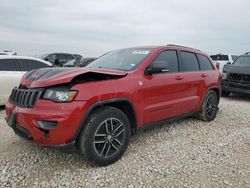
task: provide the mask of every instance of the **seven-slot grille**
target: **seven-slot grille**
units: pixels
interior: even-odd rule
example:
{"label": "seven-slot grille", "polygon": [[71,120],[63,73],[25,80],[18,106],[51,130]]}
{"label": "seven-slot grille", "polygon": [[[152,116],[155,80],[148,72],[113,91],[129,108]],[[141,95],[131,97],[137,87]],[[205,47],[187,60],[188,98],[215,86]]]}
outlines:
{"label": "seven-slot grille", "polygon": [[244,74],[230,73],[228,77],[228,78],[230,81],[234,81],[239,82],[237,81],[244,82],[250,82],[250,75]]}
{"label": "seven-slot grille", "polygon": [[39,89],[24,89],[14,88],[12,91],[10,98],[11,102],[20,107],[27,108],[32,108],[34,105],[37,99],[40,98],[41,95],[43,90]]}

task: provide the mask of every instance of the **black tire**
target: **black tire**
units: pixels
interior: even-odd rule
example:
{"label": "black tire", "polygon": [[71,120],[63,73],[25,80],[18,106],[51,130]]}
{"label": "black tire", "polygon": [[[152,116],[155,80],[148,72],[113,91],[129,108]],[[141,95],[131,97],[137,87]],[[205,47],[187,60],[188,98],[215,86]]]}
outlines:
{"label": "black tire", "polygon": [[209,90],[204,100],[200,111],[198,115],[198,119],[203,120],[201,121],[206,121],[206,122],[214,120],[216,116],[218,109],[218,98],[216,92],[212,90]]}
{"label": "black tire", "polygon": [[84,126],[84,128],[81,132],[78,139],[77,144],[79,150],[81,154],[85,155],[88,161],[96,165],[101,166],[105,166],[113,163],[120,159],[124,153],[128,145],[130,135],[131,131],[129,121],[126,115],[120,110],[113,107],[108,106],[102,107],[97,109],[93,112],[91,114],[88,118]]}
{"label": "black tire", "polygon": [[230,94],[230,92],[228,91],[222,90],[221,96],[224,97],[228,97]]}

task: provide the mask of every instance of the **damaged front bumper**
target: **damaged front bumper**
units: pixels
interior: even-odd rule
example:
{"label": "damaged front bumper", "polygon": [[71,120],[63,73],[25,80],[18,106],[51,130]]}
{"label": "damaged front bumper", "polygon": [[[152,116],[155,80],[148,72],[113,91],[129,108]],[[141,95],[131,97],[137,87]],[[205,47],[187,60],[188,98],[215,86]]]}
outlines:
{"label": "damaged front bumper", "polygon": [[70,103],[55,103],[51,101],[47,100],[38,100],[33,108],[23,108],[16,106],[9,102],[6,105],[5,112],[6,110],[6,121],[9,126],[13,129],[16,134],[28,140],[32,141],[41,146],[46,147],[58,149],[69,152],[75,151],[75,135],[78,130],[84,115],[84,107],[85,101],[74,101]]}

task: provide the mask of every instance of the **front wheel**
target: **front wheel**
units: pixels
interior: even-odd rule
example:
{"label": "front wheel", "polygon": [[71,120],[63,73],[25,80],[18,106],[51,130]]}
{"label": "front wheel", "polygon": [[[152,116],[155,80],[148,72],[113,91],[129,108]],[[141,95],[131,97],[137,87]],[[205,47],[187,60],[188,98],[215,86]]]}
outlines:
{"label": "front wheel", "polygon": [[200,111],[198,115],[198,117],[200,120],[207,121],[213,121],[216,116],[218,109],[218,98],[216,92],[212,90],[210,90],[206,95],[205,99],[203,103]]}
{"label": "front wheel", "polygon": [[102,107],[96,110],[91,114],[86,123],[84,128],[81,133],[78,140],[78,147],[81,153],[85,155],[90,162],[99,166],[105,166],[113,163],[120,159],[124,153],[128,145],[130,134],[130,124],[128,119],[126,115],[120,110],[116,108],[107,106],[108,107]]}

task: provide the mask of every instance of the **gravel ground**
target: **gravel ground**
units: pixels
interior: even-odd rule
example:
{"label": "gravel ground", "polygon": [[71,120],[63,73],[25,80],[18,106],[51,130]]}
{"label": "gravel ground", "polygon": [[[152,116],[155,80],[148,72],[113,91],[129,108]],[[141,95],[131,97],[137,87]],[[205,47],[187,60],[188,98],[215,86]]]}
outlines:
{"label": "gravel ground", "polygon": [[250,99],[244,98],[233,97],[221,99],[220,108],[215,121],[206,123],[192,118],[183,120],[137,134],[131,138],[129,147],[122,159],[114,164],[107,167],[94,167],[87,163],[82,157],[77,154],[68,154],[40,147],[18,138],[6,124],[3,118],[5,112],[0,110],[0,187],[95,187],[99,186],[104,187],[212,187],[250,187]]}

